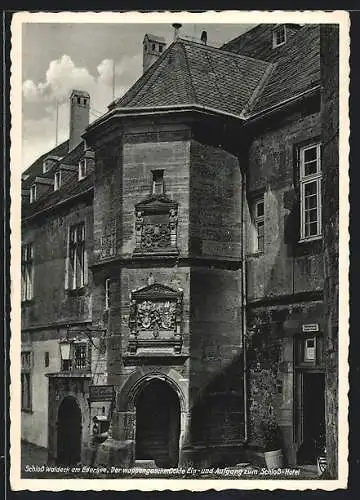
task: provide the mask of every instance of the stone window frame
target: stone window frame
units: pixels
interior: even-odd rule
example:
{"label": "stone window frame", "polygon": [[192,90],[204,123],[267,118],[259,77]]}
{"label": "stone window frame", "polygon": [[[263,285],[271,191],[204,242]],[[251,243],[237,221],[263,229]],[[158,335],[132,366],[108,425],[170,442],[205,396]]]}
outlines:
{"label": "stone window frame", "polygon": [[86,158],[81,158],[78,164],[78,181],[80,181],[86,178],[87,176],[87,165]]}
{"label": "stone window frame", "polygon": [[37,200],[37,187],[36,183],[33,183],[30,188],[30,195],[29,200],[31,204]]}
{"label": "stone window frame", "polygon": [[272,45],[274,49],[285,44],[287,40],[286,26],[284,25],[279,25],[273,29]]}
{"label": "stone window frame", "polygon": [[86,232],[85,221],[69,225],[68,236],[66,271],[65,288],[69,291],[74,291],[81,290],[86,286],[88,278],[87,267],[86,236]]}
{"label": "stone window frame", "polygon": [[[253,224],[254,230],[253,247],[254,253],[264,253],[265,249],[265,205],[264,194],[258,196],[254,199],[252,208],[253,214]],[[262,204],[262,214],[259,214],[258,209]]]}
{"label": "stone window frame", "polygon": [[61,185],[61,170],[59,170],[54,173],[54,191],[58,191],[60,189]]}
{"label": "stone window frame", "polygon": [[30,350],[22,350],[21,353],[21,410],[27,412],[32,412],[32,378],[33,356],[33,352]]}
{"label": "stone window frame", "polygon": [[[152,183],[151,194],[155,196],[164,195],[165,191],[164,176],[164,169],[154,169],[156,170],[152,170]],[[158,189],[159,186],[159,191]]]}
{"label": "stone window frame", "polygon": [[[299,241],[302,242],[322,238],[322,211],[321,188],[322,177],[321,162],[321,143],[318,141],[312,141],[304,145],[298,147],[299,179],[300,201],[300,236]],[[316,204],[315,208],[317,213],[315,222],[316,226],[316,234],[307,234],[306,217],[306,186],[315,185],[316,187],[314,196],[316,196]],[[305,162],[305,152],[315,148],[316,152],[315,160]],[[316,168],[315,172],[307,173],[306,170],[307,164],[316,162]]]}
{"label": "stone window frame", "polygon": [[34,273],[35,275],[34,266],[34,244],[31,242],[23,245],[22,244],[21,251],[21,298],[22,302],[26,302],[32,300],[34,297]]}
{"label": "stone window frame", "polygon": [[104,299],[105,304],[104,305],[105,311],[107,311],[110,309],[111,305],[111,278],[106,278],[104,284],[104,295],[105,301]]}

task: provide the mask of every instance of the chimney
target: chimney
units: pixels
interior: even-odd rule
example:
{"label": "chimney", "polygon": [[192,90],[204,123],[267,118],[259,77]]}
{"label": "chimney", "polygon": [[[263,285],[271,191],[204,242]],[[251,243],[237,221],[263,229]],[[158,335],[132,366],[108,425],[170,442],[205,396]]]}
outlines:
{"label": "chimney", "polygon": [[90,96],[87,92],[79,90],[73,90],[70,96],[70,114],[69,151],[78,145],[82,140],[81,135],[89,124]]}
{"label": "chimney", "polygon": [[182,26],[182,24],[178,23],[173,23],[172,26],[174,29],[174,41],[176,41],[176,40],[179,36],[179,31]]}
{"label": "chimney", "polygon": [[154,35],[148,33],[144,35],[143,44],[143,72],[145,72],[158,58],[164,51],[166,44],[165,39],[162,37]]}
{"label": "chimney", "polygon": [[201,38],[201,42],[205,45],[207,45],[207,33],[206,31],[202,31]]}

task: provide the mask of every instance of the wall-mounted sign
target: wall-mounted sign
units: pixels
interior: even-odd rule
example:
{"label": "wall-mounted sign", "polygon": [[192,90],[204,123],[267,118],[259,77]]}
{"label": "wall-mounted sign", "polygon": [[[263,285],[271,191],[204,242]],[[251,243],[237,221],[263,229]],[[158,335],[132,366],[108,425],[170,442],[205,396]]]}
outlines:
{"label": "wall-mounted sign", "polygon": [[314,323],[312,324],[303,324],[302,327],[302,331],[303,333],[318,332],[319,330],[319,325],[318,323]]}
{"label": "wall-mounted sign", "polygon": [[90,386],[89,387],[89,396],[90,402],[101,402],[112,401],[114,397],[114,386],[112,385],[92,385]]}

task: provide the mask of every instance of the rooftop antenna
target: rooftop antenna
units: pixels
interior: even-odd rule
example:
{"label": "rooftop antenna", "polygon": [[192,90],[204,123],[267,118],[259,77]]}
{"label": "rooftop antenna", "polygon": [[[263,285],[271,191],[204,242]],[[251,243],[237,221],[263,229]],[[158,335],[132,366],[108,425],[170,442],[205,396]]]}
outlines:
{"label": "rooftop antenna", "polygon": [[115,59],[113,59],[113,71],[112,78],[113,76],[112,81],[112,90],[113,100],[115,100]]}
{"label": "rooftop antenna", "polygon": [[55,146],[59,145],[58,144],[58,112],[59,104],[57,100],[56,102],[56,129]]}

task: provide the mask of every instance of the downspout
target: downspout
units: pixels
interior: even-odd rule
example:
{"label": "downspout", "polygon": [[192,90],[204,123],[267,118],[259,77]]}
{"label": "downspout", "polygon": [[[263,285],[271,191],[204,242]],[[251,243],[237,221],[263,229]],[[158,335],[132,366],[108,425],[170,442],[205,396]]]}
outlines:
{"label": "downspout", "polygon": [[248,388],[247,365],[247,347],[246,342],[247,320],[247,316],[246,309],[247,305],[246,270],[246,231],[245,224],[246,226],[245,213],[246,191],[246,171],[244,170],[242,174],[241,217],[242,222],[241,235],[242,244],[241,255],[242,283],[242,298],[241,302],[242,306],[242,335],[243,357],[243,391],[244,413],[244,443],[248,443]]}

